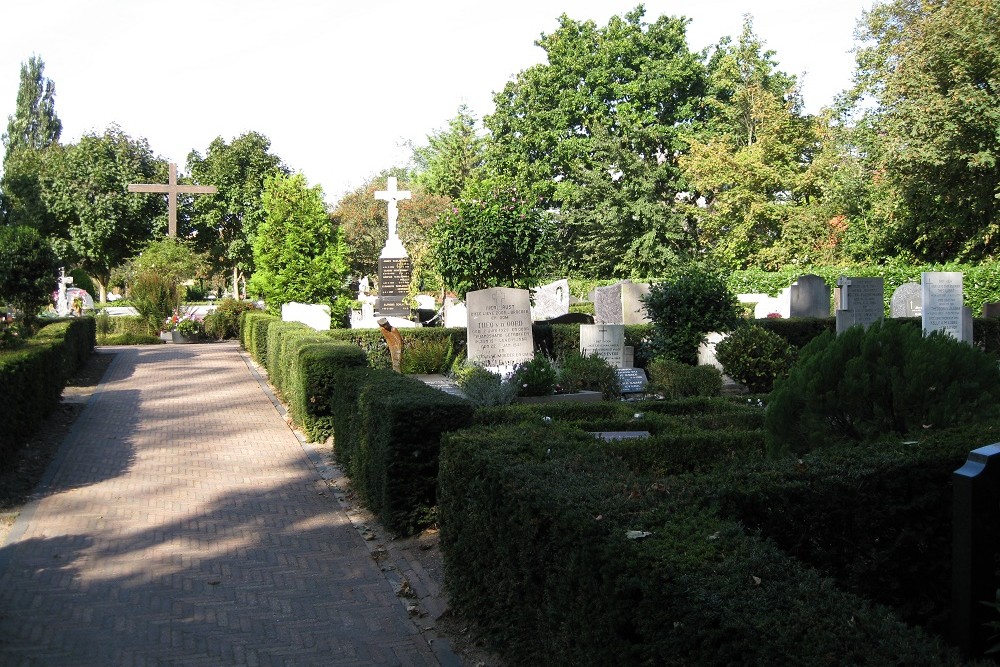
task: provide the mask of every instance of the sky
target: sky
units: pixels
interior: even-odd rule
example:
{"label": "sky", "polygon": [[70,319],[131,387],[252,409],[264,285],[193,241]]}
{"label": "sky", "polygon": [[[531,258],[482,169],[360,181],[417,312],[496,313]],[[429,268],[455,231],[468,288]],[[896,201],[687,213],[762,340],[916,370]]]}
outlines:
{"label": "sky", "polygon": [[[181,174],[192,149],[203,155],[216,136],[228,142],[251,130],[269,137],[272,150],[294,172],[302,171],[311,185],[320,184],[330,205],[383,170],[407,164],[411,153],[407,143],[427,144],[427,136],[445,128],[463,103],[480,119],[493,110],[493,95],[525,68],[544,61],[545,53],[533,42],[557,28],[560,14],[605,25],[610,17],[631,11],[640,0],[507,0],[501,3],[454,0],[170,0],[1,0],[0,13],[6,27],[0,46],[0,119],[14,113],[21,64],[34,54],[45,62],[45,76],[55,82],[55,110],[63,124],[62,143],[76,142],[84,133],[101,133],[114,122],[134,139],[145,138],[155,155],[178,164]],[[745,14],[752,15],[755,32],[775,54],[780,70],[799,76],[807,112],[817,112],[851,83],[856,22],[876,0],[699,0],[647,0],[644,4],[649,23],[662,15],[688,17],[688,46],[697,52],[726,36],[739,37]]]}

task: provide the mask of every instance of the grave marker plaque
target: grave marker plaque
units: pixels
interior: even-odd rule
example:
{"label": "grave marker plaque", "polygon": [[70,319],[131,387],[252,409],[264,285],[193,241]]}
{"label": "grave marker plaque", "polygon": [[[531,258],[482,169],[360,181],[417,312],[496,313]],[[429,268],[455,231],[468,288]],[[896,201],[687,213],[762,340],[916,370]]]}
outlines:
{"label": "grave marker plaque", "polygon": [[921,286],[916,283],[909,282],[901,285],[893,292],[890,305],[890,316],[893,318],[920,317],[922,313],[922,293]]}
{"label": "grave marker plaque", "polygon": [[377,307],[378,312],[384,316],[408,317],[411,309],[404,303],[404,299],[408,296],[411,273],[410,261],[408,257],[397,257],[395,258],[378,258],[378,270],[379,292]]}
{"label": "grave marker plaque", "polygon": [[531,360],[534,354],[529,291],[515,288],[491,288],[467,293],[466,300],[468,318],[467,339],[468,359],[490,369],[510,370],[518,364]]}
{"label": "grave marker plaque", "polygon": [[623,368],[625,359],[624,342],[624,325],[595,324],[591,325],[580,324],[580,354],[585,357],[595,354],[605,360],[614,368]]}
{"label": "grave marker plaque", "polygon": [[838,307],[836,313],[836,332],[839,334],[856,325],[867,327],[883,319],[884,315],[884,279],[880,277],[842,277],[838,280],[837,297]]}
{"label": "grave marker plaque", "polygon": [[615,370],[617,371],[621,394],[625,394],[644,393],[648,385],[648,379],[644,370],[640,368],[620,368]]}
{"label": "grave marker plaque", "polygon": [[934,331],[943,331],[959,340],[963,340],[964,321],[963,312],[963,274],[959,272],[923,272],[922,277],[922,323],[924,335],[928,335]]}

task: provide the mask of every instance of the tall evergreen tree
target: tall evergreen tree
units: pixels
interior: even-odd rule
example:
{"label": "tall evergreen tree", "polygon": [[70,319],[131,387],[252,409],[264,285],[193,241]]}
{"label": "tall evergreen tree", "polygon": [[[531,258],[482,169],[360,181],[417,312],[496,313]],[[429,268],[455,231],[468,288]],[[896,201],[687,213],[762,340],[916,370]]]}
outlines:
{"label": "tall evergreen tree", "polygon": [[416,167],[415,182],[423,186],[429,194],[446,196],[454,199],[460,196],[466,181],[483,162],[484,152],[484,139],[477,134],[477,120],[464,103],[459,108],[455,117],[450,120],[447,129],[428,136],[428,145],[414,148],[413,157]]}

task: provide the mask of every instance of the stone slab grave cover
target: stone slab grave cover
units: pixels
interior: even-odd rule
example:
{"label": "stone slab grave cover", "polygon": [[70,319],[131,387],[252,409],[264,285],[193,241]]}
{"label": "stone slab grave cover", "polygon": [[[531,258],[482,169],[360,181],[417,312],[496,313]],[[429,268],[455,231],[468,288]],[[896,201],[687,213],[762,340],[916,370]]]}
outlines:
{"label": "stone slab grave cover", "polygon": [[836,316],[836,332],[839,334],[856,325],[867,327],[884,319],[884,279],[880,277],[847,277],[841,276],[838,280],[835,300],[837,305]]}
{"label": "stone slab grave cover", "polygon": [[515,288],[490,288],[467,293],[466,302],[468,317],[467,340],[468,359],[485,367],[503,372],[512,371],[515,366],[532,359],[534,355],[529,291]]}
{"label": "stone slab grave cover", "polygon": [[789,317],[802,317],[825,318],[830,317],[830,289],[822,277],[811,274],[806,274],[799,277],[795,283],[790,287]]}
{"label": "stone slab grave cover", "polygon": [[549,320],[569,313],[570,295],[568,279],[562,279],[532,289],[533,304],[532,309],[532,316],[534,321]]}
{"label": "stone slab grave cover", "polygon": [[893,293],[890,303],[890,317],[895,318],[920,317],[922,313],[922,292],[921,285],[917,283],[910,282],[900,285]]}
{"label": "stone slab grave cover", "polygon": [[924,335],[928,335],[934,331],[942,331],[959,340],[963,340],[964,321],[963,276],[962,272],[923,272],[921,276],[922,298],[922,307],[921,316]]}
{"label": "stone slab grave cover", "polygon": [[620,393],[624,395],[629,394],[645,393],[648,385],[648,379],[644,370],[640,368],[618,368],[616,371],[618,377],[620,388]]}
{"label": "stone slab grave cover", "polygon": [[581,324],[580,329],[580,354],[585,357],[595,354],[606,361],[614,368],[623,368],[625,359],[625,337],[624,325],[595,324],[591,325]]}
{"label": "stone slab grave cover", "polygon": [[331,330],[331,310],[329,306],[324,304],[307,304],[295,302],[290,302],[282,305],[281,311],[282,321],[289,322],[299,322],[319,331]]}

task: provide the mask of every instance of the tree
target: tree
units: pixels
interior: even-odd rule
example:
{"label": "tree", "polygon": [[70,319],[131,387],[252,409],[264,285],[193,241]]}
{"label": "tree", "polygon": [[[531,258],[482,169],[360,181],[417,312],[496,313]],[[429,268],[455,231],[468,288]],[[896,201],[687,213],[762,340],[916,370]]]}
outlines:
{"label": "tree", "polygon": [[105,301],[112,270],[136,254],[143,243],[166,232],[166,201],[161,197],[142,196],[126,192],[128,183],[166,182],[168,165],[154,157],[145,139],[134,140],[118,127],[112,124],[102,135],[86,134],[77,143],[57,152],[51,169],[46,172],[43,190],[46,205],[67,233],[61,244],[60,254],[73,261],[95,278],[99,285],[101,302]]}
{"label": "tree", "polygon": [[424,187],[429,194],[457,198],[461,193],[466,181],[483,163],[485,140],[477,134],[477,120],[464,103],[458,109],[456,116],[449,121],[448,129],[428,136],[428,145],[413,148],[413,160],[416,166],[414,178],[414,182]]}
{"label": "tree", "polygon": [[193,179],[200,183],[218,187],[218,194],[212,197],[194,197],[190,227],[195,233],[195,243],[198,249],[206,253],[210,259],[213,271],[232,270],[233,295],[239,295],[238,285],[241,273],[249,276],[254,272],[253,243],[257,229],[265,217],[263,201],[264,181],[271,176],[290,173],[279,157],[270,153],[270,139],[256,132],[246,132],[228,144],[219,136],[210,145],[204,157],[193,150],[188,156],[187,167]]}
{"label": "tree", "polygon": [[58,260],[50,245],[34,228],[21,225],[0,225],[0,304],[11,304],[28,319],[33,319],[40,309],[50,303],[58,274]]}
{"label": "tree", "polygon": [[3,194],[3,207],[5,216],[11,223],[32,225],[44,235],[55,233],[52,220],[43,203],[40,182],[40,173],[44,167],[46,150],[58,144],[62,127],[54,108],[55,87],[53,82],[44,76],[44,63],[40,57],[32,56],[26,64],[22,62],[15,114],[8,117],[7,130],[2,139],[5,149],[3,177],[0,184]]}
{"label": "tree", "polygon": [[705,121],[693,130],[688,153],[679,160],[691,191],[685,199],[691,217],[696,221],[698,243],[722,264],[738,270],[753,265],[781,265],[790,258],[781,238],[786,227],[802,215],[810,194],[807,170],[818,141],[816,122],[804,114],[795,78],[777,70],[773,51],[768,51],[753,31],[752,20],[747,16],[740,38],[734,45],[729,38],[722,40],[709,58]]}
{"label": "tree", "polygon": [[561,16],[557,31],[541,37],[537,44],[547,52],[547,62],[524,70],[495,97],[496,111],[483,121],[491,133],[487,148],[487,169],[515,180],[524,196],[533,198],[537,205],[559,211],[559,262],[568,269],[583,275],[632,275],[645,271],[658,271],[666,264],[696,252],[695,239],[675,204],[677,193],[685,190],[675,157],[685,148],[681,129],[696,117],[697,102],[704,90],[703,66],[686,45],[686,19],[661,17],[651,24],[644,22],[642,6],[622,17],[612,17],[605,28]]}
{"label": "tree", "polygon": [[553,226],[547,215],[538,209],[533,200],[524,197],[513,185],[499,181],[469,182],[462,197],[453,202],[451,209],[441,216],[431,231],[431,249],[437,268],[447,287],[463,295],[469,291],[499,286],[529,288],[534,286],[549,272],[553,248]]}
{"label": "tree", "polygon": [[279,174],[268,177],[265,181],[263,200],[266,216],[258,228],[253,247],[256,270],[247,287],[248,291],[264,299],[270,312],[278,313],[283,303],[294,301],[330,305],[334,321],[345,322],[349,314],[351,296],[347,289],[346,280],[348,271],[345,259],[346,249],[341,232],[329,219],[323,199],[323,192],[319,186],[309,187],[304,176],[300,173],[293,176]]}
{"label": "tree", "polygon": [[[395,175],[400,178],[401,170],[388,170],[343,197],[330,217],[342,232],[347,246],[347,260],[351,275],[358,277],[377,275],[379,255],[387,240],[387,203],[375,199],[374,192],[385,188],[387,176]],[[430,194],[418,183],[401,180],[399,188],[411,191],[411,198],[399,202],[398,233],[411,259],[416,288],[422,290],[434,289],[438,284],[431,273],[433,263],[428,256],[428,233],[438,217],[450,207],[451,200],[448,196]]]}
{"label": "tree", "polygon": [[875,5],[862,19],[858,34],[863,43],[857,54],[853,111],[858,118],[855,141],[866,167],[870,201],[866,228],[857,235],[869,238],[867,253],[874,255],[895,255],[921,262],[942,262],[955,259],[974,260],[995,256],[995,242],[1000,231],[1000,132],[1000,4],[993,0],[893,0]]}

